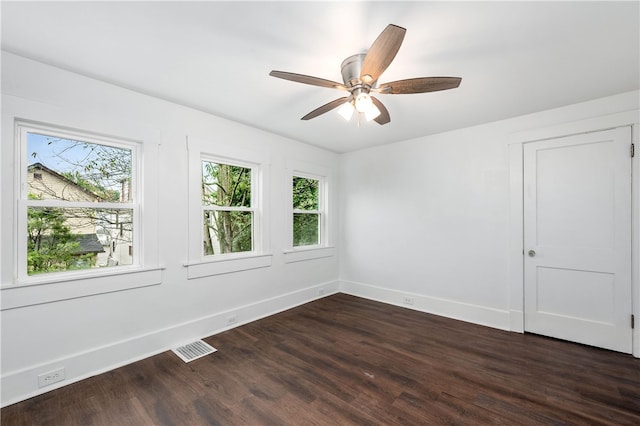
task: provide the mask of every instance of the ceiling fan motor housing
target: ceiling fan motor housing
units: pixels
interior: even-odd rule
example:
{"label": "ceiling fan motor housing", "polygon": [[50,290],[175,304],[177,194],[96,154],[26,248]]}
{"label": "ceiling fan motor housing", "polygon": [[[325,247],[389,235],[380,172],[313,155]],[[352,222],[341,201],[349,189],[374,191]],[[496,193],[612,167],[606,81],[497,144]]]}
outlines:
{"label": "ceiling fan motor housing", "polygon": [[[363,61],[367,54],[357,54],[349,57],[344,60],[341,65],[341,72],[344,84],[350,87],[364,84],[360,79],[361,70]],[[375,82],[373,82],[367,86],[374,87]]]}

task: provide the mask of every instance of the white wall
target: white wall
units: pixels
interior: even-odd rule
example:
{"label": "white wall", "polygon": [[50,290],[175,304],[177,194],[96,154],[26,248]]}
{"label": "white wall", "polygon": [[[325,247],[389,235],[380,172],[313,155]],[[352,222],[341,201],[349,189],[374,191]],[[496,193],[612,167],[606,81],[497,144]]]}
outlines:
{"label": "white wall", "polygon": [[[167,349],[180,343],[210,335],[227,328],[227,317],[234,313],[242,323],[315,299],[321,288],[326,295],[338,290],[338,260],[334,249],[332,256],[285,264],[286,239],[290,207],[286,202],[291,183],[288,169],[292,163],[304,162],[337,172],[338,155],[207,114],[87,78],[3,52],[2,57],[2,165],[0,235],[2,255],[0,274],[3,286],[12,285],[14,249],[12,241],[15,224],[14,205],[14,145],[12,124],[15,117],[140,140],[158,146],[157,164],[144,165],[158,169],[158,201],[145,207],[157,210],[157,222],[148,226],[147,232],[158,232],[158,247],[146,248],[157,251],[158,264],[164,268],[160,285],[4,310],[1,315],[2,406],[57,387],[37,388],[37,375],[64,366],[67,378],[62,385]],[[273,256],[270,267],[189,280],[183,263],[187,260],[187,135],[218,143],[233,144],[245,150],[264,150],[270,152],[270,187],[266,189],[270,210],[268,228]],[[330,202],[334,227],[331,237],[335,242],[337,225],[337,191],[333,191]],[[338,184],[337,173],[332,182]]]}
{"label": "white wall", "polygon": [[[600,117],[631,110],[631,123],[638,122],[640,92],[636,91],[562,108],[346,154],[341,158],[341,288],[343,292],[494,327],[521,331],[521,324],[512,317],[521,309],[521,297],[512,286],[513,274],[521,274],[512,258],[520,256],[510,244],[515,236],[510,235],[510,185],[517,184],[509,175],[509,146],[517,134],[553,134],[547,128],[572,128],[568,122],[606,123]],[[635,310],[639,312],[638,281],[635,277]]]}
{"label": "white wall", "polygon": [[[57,387],[37,389],[36,375],[65,366],[67,378],[62,385],[170,348],[178,343],[216,333],[228,327],[225,319],[234,313],[241,323],[314,299],[322,288],[325,294],[340,291],[509,330],[511,301],[509,212],[510,204],[509,143],[516,133],[639,108],[639,91],[553,110],[352,153],[341,156],[212,116],[8,54],[2,53],[2,120],[0,224],[0,275],[3,286],[11,284],[14,252],[12,240],[15,223],[13,194],[14,150],[11,123],[15,116],[124,137],[142,135],[144,140],[159,144],[157,165],[159,181],[157,258],[164,268],[159,285],[1,311],[2,405]],[[273,258],[271,267],[190,280],[183,264],[187,259],[187,135],[237,144],[240,148],[268,150],[271,154],[271,184],[268,193],[271,210],[269,228]],[[334,220],[333,241],[339,236],[339,259],[335,256],[285,264],[287,220],[286,191],[289,186],[287,167],[296,162],[312,163],[333,171],[332,216]]]}

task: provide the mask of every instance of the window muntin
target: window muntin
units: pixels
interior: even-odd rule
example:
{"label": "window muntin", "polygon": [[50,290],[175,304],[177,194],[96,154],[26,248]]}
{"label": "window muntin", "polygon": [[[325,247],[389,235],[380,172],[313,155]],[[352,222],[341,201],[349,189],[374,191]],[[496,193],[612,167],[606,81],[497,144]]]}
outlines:
{"label": "window muntin", "polygon": [[201,163],[202,175],[201,185],[202,189],[201,194],[203,214],[203,256],[209,256],[233,253],[254,252],[255,218],[256,211],[254,207],[255,199],[253,193],[255,174],[252,166],[232,164],[211,159],[203,159]]}
{"label": "window muntin", "polygon": [[293,238],[292,247],[320,245],[322,241],[322,183],[321,179],[294,175],[292,181],[293,219]]}
{"label": "window muntin", "polygon": [[18,248],[18,276],[22,279],[36,275],[138,264],[137,231],[139,208],[136,198],[136,168],[137,148],[136,144],[67,131],[47,126],[20,124],[18,128],[22,157]]}

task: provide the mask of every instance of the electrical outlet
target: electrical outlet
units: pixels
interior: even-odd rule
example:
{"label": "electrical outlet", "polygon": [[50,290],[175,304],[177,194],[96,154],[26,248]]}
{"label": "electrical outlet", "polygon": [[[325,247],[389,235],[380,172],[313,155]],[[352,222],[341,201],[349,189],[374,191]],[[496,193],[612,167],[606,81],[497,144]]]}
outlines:
{"label": "electrical outlet", "polygon": [[41,388],[63,380],[65,379],[65,368],[59,368],[59,369],[38,375],[38,386]]}
{"label": "electrical outlet", "polygon": [[407,305],[414,305],[414,299],[411,297],[405,296],[403,299],[403,303]]}
{"label": "electrical outlet", "polygon": [[227,325],[229,325],[237,323],[238,319],[237,320],[237,315],[234,314],[227,317]]}

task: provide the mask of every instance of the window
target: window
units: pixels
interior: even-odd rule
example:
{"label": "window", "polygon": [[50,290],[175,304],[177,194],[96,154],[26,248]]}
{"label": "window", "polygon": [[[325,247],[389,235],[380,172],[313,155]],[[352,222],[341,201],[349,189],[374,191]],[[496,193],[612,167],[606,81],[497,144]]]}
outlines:
{"label": "window", "polygon": [[322,220],[321,213],[320,180],[308,177],[297,176],[293,176],[292,183],[293,217],[293,247],[301,246],[318,245],[321,243],[321,228]]}
{"label": "window", "polygon": [[188,279],[193,279],[271,266],[272,257],[268,229],[264,224],[268,223],[269,210],[267,204],[268,197],[265,193],[269,187],[269,155],[259,150],[246,150],[238,147],[234,144],[225,144],[217,141],[188,137],[187,143],[189,163],[188,246],[189,258],[185,264]]}
{"label": "window", "polygon": [[[159,176],[157,135],[146,127],[121,121],[101,124],[101,130],[112,134],[127,133],[127,138],[107,136],[74,129],[87,128],[96,123],[72,115],[64,118],[71,128],[18,119],[5,110],[14,122],[13,130],[14,144],[10,144],[15,160],[11,168],[15,176],[15,184],[12,188],[3,180],[3,191],[8,190],[15,202],[15,225],[2,222],[3,234],[16,237],[2,239],[2,284],[0,288],[0,309],[4,310],[162,284],[162,268],[158,261],[158,222]],[[41,120],[61,118],[44,113],[38,116]]]}
{"label": "window", "polygon": [[137,264],[136,249],[129,250],[129,246],[136,246],[139,206],[136,199],[137,187],[137,148],[135,144],[44,126],[32,126],[24,124],[18,126],[18,135],[22,154],[19,211],[19,230],[18,277],[22,279],[47,274],[123,266]]}
{"label": "window", "polygon": [[329,204],[329,194],[332,170],[310,163],[296,161],[291,165],[288,183],[290,198],[288,202],[290,224],[288,233],[289,246],[284,249],[284,257],[285,263],[290,263],[331,257],[335,256],[335,248],[331,244],[335,237],[330,229]]}
{"label": "window", "polygon": [[253,251],[254,209],[252,203],[252,171],[251,167],[220,163],[204,159],[202,163],[202,183],[203,235],[203,247],[205,256],[232,253]]}

